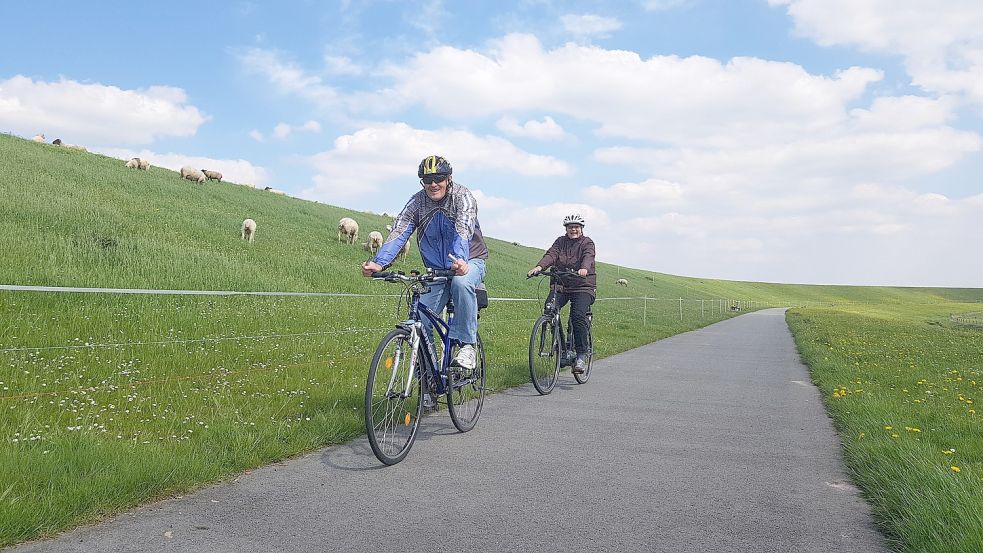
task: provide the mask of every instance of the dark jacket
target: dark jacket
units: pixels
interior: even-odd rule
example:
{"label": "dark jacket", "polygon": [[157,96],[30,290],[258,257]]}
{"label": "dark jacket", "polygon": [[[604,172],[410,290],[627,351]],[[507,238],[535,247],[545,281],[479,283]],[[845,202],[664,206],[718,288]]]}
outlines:
{"label": "dark jacket", "polygon": [[586,278],[571,275],[562,278],[561,284],[565,292],[589,292],[594,296],[596,289],[595,248],[594,242],[588,236],[583,236],[578,239],[571,239],[564,235],[556,239],[537,265],[545,269],[549,267],[574,270],[587,269],[588,274]]}

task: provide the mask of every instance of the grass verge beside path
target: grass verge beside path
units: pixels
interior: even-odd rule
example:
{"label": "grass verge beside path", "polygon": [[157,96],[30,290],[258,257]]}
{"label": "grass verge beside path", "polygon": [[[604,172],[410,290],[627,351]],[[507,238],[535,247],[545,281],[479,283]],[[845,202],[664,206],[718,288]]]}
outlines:
{"label": "grass verge beside path", "polygon": [[789,311],[787,318],[800,352],[824,398],[828,410],[840,434],[849,471],[871,505],[881,529],[900,551],[939,552],[983,552],[983,343],[983,329],[953,323],[950,314],[980,310],[977,304],[862,306],[832,310],[806,309]]}

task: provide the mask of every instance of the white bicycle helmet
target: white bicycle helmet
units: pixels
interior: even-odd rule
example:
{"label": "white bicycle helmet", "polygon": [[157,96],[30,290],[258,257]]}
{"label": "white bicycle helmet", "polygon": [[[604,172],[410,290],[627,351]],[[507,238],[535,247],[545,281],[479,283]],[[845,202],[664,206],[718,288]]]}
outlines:
{"label": "white bicycle helmet", "polygon": [[572,224],[576,224],[581,226],[585,226],[585,222],[583,217],[578,213],[568,215],[564,218],[563,222],[563,226],[565,227]]}

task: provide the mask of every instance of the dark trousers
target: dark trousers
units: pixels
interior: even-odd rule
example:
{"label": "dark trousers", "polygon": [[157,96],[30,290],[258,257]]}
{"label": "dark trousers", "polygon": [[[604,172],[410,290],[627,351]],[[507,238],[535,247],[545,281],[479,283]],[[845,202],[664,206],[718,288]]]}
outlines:
{"label": "dark trousers", "polygon": [[571,311],[576,351],[578,355],[586,354],[588,349],[588,333],[589,335],[587,315],[594,300],[594,296],[588,292],[559,292],[556,294],[557,302],[557,310],[562,309],[569,301]]}

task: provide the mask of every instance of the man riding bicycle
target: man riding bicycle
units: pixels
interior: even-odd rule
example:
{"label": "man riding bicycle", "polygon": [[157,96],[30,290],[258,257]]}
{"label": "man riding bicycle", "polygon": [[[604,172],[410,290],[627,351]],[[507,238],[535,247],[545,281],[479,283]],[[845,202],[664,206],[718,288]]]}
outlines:
{"label": "man riding bicycle", "polygon": [[452,298],[455,313],[449,332],[450,338],[461,345],[453,364],[469,369],[475,368],[478,306],[475,289],[483,281],[488,250],[484,242],[477,218],[477,204],[471,192],[452,178],[452,166],[444,157],[432,155],[423,159],[418,168],[418,176],[423,189],[413,195],[396,218],[391,232],[374,258],[362,264],[362,274],[367,277],[390,266],[416,228],[418,247],[425,266],[431,269],[448,269],[454,271],[455,277],[448,282],[432,284],[428,292],[421,297],[421,302],[439,314]]}
{"label": "man riding bicycle", "polygon": [[595,246],[592,240],[583,234],[584,220],[580,214],[572,214],[564,217],[563,224],[566,230],[565,234],[557,238],[536,266],[528,272],[528,276],[532,276],[551,266],[557,269],[568,269],[576,272],[577,276],[571,275],[552,279],[556,296],[558,311],[569,301],[571,305],[571,317],[573,321],[576,355],[572,369],[572,373],[583,373],[586,367],[586,358],[589,341],[588,337],[589,327],[587,317],[590,306],[595,301],[596,291]]}

